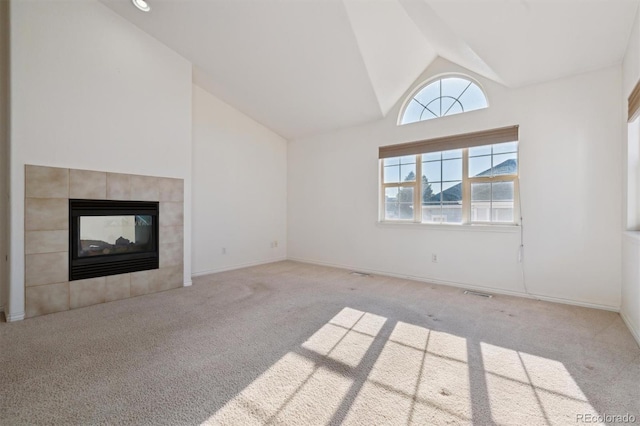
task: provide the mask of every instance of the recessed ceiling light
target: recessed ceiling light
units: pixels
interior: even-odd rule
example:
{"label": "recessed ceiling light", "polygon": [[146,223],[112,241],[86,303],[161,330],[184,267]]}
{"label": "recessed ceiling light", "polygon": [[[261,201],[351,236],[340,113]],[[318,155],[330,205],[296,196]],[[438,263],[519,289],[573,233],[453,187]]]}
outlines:
{"label": "recessed ceiling light", "polygon": [[151,8],[148,3],[144,0],[132,0],[132,3],[140,10],[145,12],[149,12],[151,9]]}

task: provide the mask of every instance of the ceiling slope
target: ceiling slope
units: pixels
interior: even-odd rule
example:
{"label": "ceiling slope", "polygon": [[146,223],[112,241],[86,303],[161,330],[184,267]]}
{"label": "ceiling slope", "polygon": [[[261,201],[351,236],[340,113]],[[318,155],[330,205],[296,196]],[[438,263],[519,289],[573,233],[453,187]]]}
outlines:
{"label": "ceiling slope", "polygon": [[118,1],[108,0],[105,4],[191,61],[198,70],[196,83],[231,105],[287,138],[320,132],[376,119],[382,116],[344,6],[341,1],[192,1],[149,0],[153,10],[148,14],[138,13],[128,0]]}
{"label": "ceiling slope", "polygon": [[[424,0],[399,0],[415,24],[421,31],[425,39],[429,40],[441,57],[451,62],[455,63],[476,73],[499,83],[503,83],[501,78],[475,51],[444,22]],[[458,10],[464,11],[466,5],[462,2],[458,2]]]}
{"label": "ceiling slope", "polygon": [[634,20],[638,4],[638,0],[502,0],[470,1],[420,0],[426,2],[443,22],[492,68],[507,86],[516,87],[563,77],[601,68],[621,62]]}
{"label": "ceiling slope", "polygon": [[275,0],[149,0],[153,10],[146,14],[135,9],[129,0],[100,0],[103,4],[179,53],[194,64],[194,82],[229,104],[288,139],[292,139],[355,125],[384,117],[414,83],[416,78],[439,56],[492,80],[513,87],[540,82],[612,65],[621,62],[640,0]]}
{"label": "ceiling slope", "polygon": [[432,62],[438,56],[436,51],[411,19],[400,3],[396,1],[366,2],[359,0],[343,0],[374,91],[378,100],[381,112],[385,116],[407,89]]}

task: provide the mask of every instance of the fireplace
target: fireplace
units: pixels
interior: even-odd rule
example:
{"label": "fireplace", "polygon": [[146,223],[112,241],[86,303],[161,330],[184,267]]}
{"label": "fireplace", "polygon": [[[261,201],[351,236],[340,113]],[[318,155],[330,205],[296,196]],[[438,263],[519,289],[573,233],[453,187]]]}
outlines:
{"label": "fireplace", "polygon": [[69,281],[154,269],[159,268],[159,202],[69,199]]}

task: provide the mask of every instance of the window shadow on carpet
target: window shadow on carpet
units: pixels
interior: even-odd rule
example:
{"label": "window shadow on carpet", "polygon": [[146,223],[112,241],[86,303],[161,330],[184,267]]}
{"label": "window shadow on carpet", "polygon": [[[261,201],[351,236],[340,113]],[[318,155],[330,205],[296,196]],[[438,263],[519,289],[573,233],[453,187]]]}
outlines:
{"label": "window shadow on carpet", "polygon": [[553,424],[576,423],[576,415],[595,416],[599,415],[561,362],[427,328],[346,307],[297,348],[288,353],[202,424],[484,424]]}

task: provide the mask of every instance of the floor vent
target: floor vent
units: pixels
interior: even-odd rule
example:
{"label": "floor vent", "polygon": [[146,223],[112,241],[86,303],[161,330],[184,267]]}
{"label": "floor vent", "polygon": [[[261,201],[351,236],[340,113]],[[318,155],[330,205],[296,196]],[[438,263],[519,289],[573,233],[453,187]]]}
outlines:
{"label": "floor vent", "polygon": [[372,275],[364,272],[353,271],[349,273],[352,275],[363,277],[369,277]]}
{"label": "floor vent", "polygon": [[467,290],[463,292],[465,293],[464,294],[482,297],[487,298],[492,298],[493,296],[493,295],[485,293],[478,292],[474,291]]}

